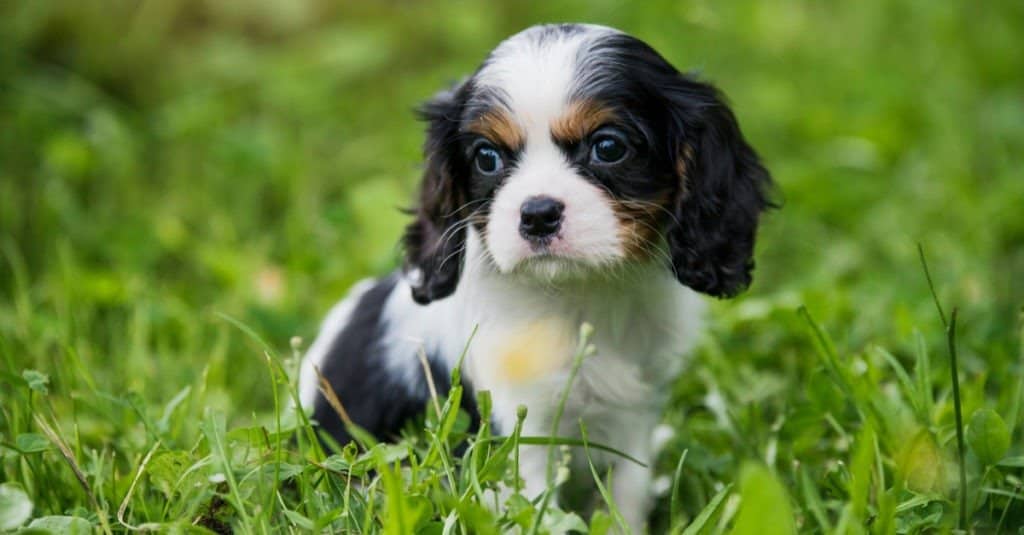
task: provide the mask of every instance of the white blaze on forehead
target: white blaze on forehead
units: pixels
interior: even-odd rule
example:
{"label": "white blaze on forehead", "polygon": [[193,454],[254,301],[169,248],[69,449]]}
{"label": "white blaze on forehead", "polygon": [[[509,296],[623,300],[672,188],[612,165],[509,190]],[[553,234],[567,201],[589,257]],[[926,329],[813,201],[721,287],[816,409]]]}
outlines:
{"label": "white blaze on forehead", "polygon": [[568,30],[550,27],[533,27],[511,37],[500,44],[493,52],[488,62],[478,74],[477,82],[480,86],[494,88],[500,91],[510,112],[527,134],[528,138],[542,136],[547,139],[550,122],[562,114],[573,89],[577,64],[582,52],[598,37],[617,32],[612,29],[600,26],[580,25]]}

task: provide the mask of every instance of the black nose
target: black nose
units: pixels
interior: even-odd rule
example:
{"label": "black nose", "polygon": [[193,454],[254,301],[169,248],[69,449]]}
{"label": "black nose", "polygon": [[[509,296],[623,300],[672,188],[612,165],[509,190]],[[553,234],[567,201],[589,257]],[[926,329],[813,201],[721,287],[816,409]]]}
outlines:
{"label": "black nose", "polygon": [[521,206],[521,219],[519,227],[520,234],[526,239],[537,239],[549,237],[557,232],[561,224],[564,207],[563,203],[550,197],[542,196],[528,198]]}

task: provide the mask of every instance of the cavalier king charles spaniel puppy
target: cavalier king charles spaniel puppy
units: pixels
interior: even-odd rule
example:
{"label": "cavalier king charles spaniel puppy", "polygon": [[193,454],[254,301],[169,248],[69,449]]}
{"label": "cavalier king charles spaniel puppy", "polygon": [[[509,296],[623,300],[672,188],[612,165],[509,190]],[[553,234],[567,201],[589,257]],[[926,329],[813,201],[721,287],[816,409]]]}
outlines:
{"label": "cavalier king charles spaniel puppy", "polygon": [[[405,267],[390,276],[358,284],[330,311],[300,371],[300,397],[323,431],[343,445],[352,438],[318,386],[322,374],[353,422],[382,439],[395,438],[405,423],[423,412],[431,393],[420,355],[425,353],[438,391],[447,389],[450,372],[465,352],[461,373],[467,387],[491,392],[493,408],[490,420],[496,434],[512,432],[519,405],[528,407],[522,434],[547,436],[572,365],[583,322],[592,324],[594,354],[584,359],[568,395],[559,436],[579,435],[579,420],[585,422],[590,440],[650,462],[653,433],[669,390],[699,332],[704,307],[699,293],[728,298],[744,290],[751,281],[755,235],[761,213],[770,205],[771,177],[740,131],[736,118],[716,88],[676,69],[646,43],[609,27],[568,24],[534,26],[501,42],[471,76],[430,100],[420,109],[426,127],[425,163],[418,203],[404,236]],[[614,471],[611,493],[632,526],[642,526],[652,500],[650,469],[608,454],[596,460]],[[546,489],[547,446],[522,446],[520,468],[528,499]],[[463,405],[479,422],[471,393]]]}

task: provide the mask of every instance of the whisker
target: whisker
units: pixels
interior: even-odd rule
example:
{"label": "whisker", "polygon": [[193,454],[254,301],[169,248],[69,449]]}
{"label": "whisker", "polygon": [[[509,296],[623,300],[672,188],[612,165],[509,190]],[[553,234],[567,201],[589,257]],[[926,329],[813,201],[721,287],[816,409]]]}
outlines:
{"label": "whisker", "polygon": [[484,198],[474,200],[469,201],[458,207],[454,209],[449,213],[443,215],[444,218],[450,217],[455,215],[462,210],[476,204],[484,203],[490,199]]}
{"label": "whisker", "polygon": [[437,246],[438,248],[442,248],[447,245],[447,242],[454,237],[456,233],[466,228],[470,224],[478,220],[474,218],[479,215],[479,211],[473,211],[463,219],[458,221],[446,229],[438,240],[439,242]]}
{"label": "whisker", "polygon": [[[457,222],[448,229],[442,234],[442,238],[438,248],[443,250],[447,243],[457,235],[457,232],[466,228],[470,225],[476,222],[480,222],[484,221],[481,217],[479,210],[475,210],[463,219]],[[454,251],[448,254],[442,261],[437,269],[442,269],[450,259],[465,251],[467,246],[464,243]]]}
{"label": "whisker", "polygon": [[643,207],[651,207],[655,208],[669,216],[670,219],[677,225],[682,226],[681,222],[675,214],[660,204],[652,201],[636,200],[620,200],[619,203],[628,207],[632,206]]}
{"label": "whisker", "polygon": [[463,245],[458,248],[446,256],[436,270],[440,271],[450,259],[460,254],[465,251],[466,247],[467,246]]}
{"label": "whisker", "polygon": [[[636,241],[633,241],[645,252],[661,258],[671,265],[672,265],[671,255],[668,251],[655,242],[640,238],[639,234],[634,226],[630,224],[630,229]],[[642,225],[654,232],[657,236],[662,237],[660,230],[641,218],[630,218],[630,223]]]}

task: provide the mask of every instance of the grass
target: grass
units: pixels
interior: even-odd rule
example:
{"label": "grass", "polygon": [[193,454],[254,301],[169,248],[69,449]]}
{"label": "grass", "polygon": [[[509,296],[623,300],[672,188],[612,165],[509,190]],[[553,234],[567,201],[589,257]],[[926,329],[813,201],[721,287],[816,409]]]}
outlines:
{"label": "grass", "polygon": [[[530,7],[514,2],[387,3],[111,1],[101,9],[89,3],[44,0],[0,4],[0,531],[31,525],[57,531],[311,531],[452,533],[610,531],[617,525],[616,507],[604,501],[587,517],[515,496],[498,505],[493,490],[514,471],[518,443],[549,443],[545,437],[493,437],[486,425],[456,454],[467,425],[451,394],[400,444],[364,444],[330,456],[314,442],[308,422],[288,411],[298,354],[312,338],[322,315],[353,281],[394,267],[403,216],[397,211],[416,185],[421,132],[410,111],[415,104],[470,70],[499,39],[535,21],[582,20],[616,25],[651,42],[676,64],[698,69],[729,93],[745,131],[777,178],[786,203],[761,229],[754,288],[740,299],[714,304],[710,330],[675,388],[664,421],[677,431],[655,463],[664,492],[651,519],[653,531],[681,533],[824,533],[1019,532],[1024,523],[1023,415],[1024,169],[1024,9],[1019,2],[960,3],[875,0],[837,5],[809,2],[573,1]],[[556,460],[588,453],[555,445]],[[920,266],[917,244],[928,254],[930,278]]]}

